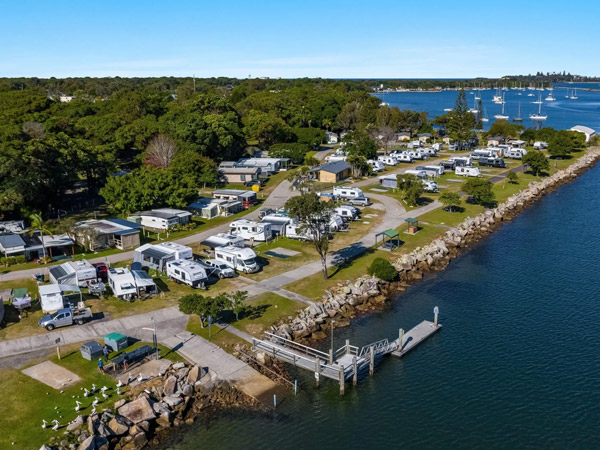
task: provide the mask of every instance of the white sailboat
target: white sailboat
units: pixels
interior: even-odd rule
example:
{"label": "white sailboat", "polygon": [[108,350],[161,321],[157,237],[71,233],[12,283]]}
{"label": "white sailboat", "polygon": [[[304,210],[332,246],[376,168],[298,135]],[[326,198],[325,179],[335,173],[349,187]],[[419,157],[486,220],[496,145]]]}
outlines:
{"label": "white sailboat", "polygon": [[477,91],[475,95],[475,100],[480,100],[481,98],[481,92],[479,91]]}
{"label": "white sailboat", "polygon": [[539,96],[538,100],[531,102],[534,104],[540,104],[540,106],[543,102],[541,98],[541,94],[539,94]]}
{"label": "white sailboat", "polygon": [[469,110],[470,113],[472,113],[476,115],[478,114],[477,103],[477,101],[478,100],[474,99],[474,107],[470,109]]}
{"label": "white sailboat", "polygon": [[483,110],[482,119],[481,117],[481,122],[489,122],[489,120],[487,112],[485,108],[486,107],[482,105]]}
{"label": "white sailboat", "polygon": [[446,112],[450,112],[453,111],[453,108],[444,108],[445,113]]}
{"label": "white sailboat", "polygon": [[541,112],[541,103],[539,103],[539,109],[537,114],[530,114],[530,119],[536,121],[542,121],[547,119],[547,115],[542,115]]}
{"label": "white sailboat", "polygon": [[547,101],[554,101],[556,100],[553,95],[553,89],[549,89],[550,93],[548,95],[545,99]]}
{"label": "white sailboat", "polygon": [[502,113],[500,114],[496,114],[494,117],[497,119],[501,119],[508,120],[510,116],[506,115],[505,116],[504,108],[505,110],[505,106],[504,95],[502,97]]}
{"label": "white sailboat", "polygon": [[568,98],[573,99],[578,99],[577,95],[576,88],[575,88],[572,93],[570,97]]}
{"label": "white sailboat", "polygon": [[500,89],[498,86],[497,89],[496,93],[493,98],[493,102],[497,104],[503,103],[502,102],[502,97],[500,94]]}

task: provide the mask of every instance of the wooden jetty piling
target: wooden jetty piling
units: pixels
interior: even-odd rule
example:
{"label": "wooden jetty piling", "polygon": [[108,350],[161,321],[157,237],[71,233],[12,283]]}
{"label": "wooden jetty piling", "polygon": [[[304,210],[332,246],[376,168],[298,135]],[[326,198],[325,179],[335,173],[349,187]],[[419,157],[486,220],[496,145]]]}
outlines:
{"label": "wooden jetty piling", "polygon": [[374,347],[372,346],[370,347],[369,364],[369,375],[372,376],[373,376],[374,370]]}
{"label": "wooden jetty piling", "polygon": [[357,365],[357,358],[355,355],[353,358],[353,385],[356,386],[357,382],[357,372],[358,374]]}
{"label": "wooden jetty piling", "polygon": [[345,387],[345,373],[344,366],[342,365],[340,366],[339,375],[340,391],[340,395],[344,395]]}

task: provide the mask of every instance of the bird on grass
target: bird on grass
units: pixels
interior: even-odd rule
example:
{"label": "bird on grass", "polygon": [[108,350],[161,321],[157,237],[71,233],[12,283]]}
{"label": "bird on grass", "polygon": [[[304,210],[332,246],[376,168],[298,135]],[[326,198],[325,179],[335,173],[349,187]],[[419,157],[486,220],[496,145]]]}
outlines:
{"label": "bird on grass", "polygon": [[57,431],[60,425],[57,419],[53,420],[52,423],[54,423],[54,426],[52,428],[52,430]]}
{"label": "bird on grass", "polygon": [[42,429],[46,429],[48,425],[46,421],[43,419]]}
{"label": "bird on grass", "polygon": [[93,403],[92,401],[92,406],[94,407],[99,403],[99,399],[96,397],[95,396]]}
{"label": "bird on grass", "polygon": [[76,400],[76,404],[75,411],[78,412],[81,408],[81,402],[80,402]]}
{"label": "bird on grass", "polygon": [[117,385],[115,386],[118,388],[122,386],[123,386],[123,384],[119,378]]}

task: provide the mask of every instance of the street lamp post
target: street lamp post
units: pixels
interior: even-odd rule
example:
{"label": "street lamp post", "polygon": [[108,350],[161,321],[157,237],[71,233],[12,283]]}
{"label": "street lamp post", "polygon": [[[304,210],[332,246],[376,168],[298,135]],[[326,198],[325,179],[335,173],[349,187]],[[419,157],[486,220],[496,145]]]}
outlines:
{"label": "street lamp post", "polygon": [[151,316],[151,320],[153,323],[153,328],[145,328],[147,327],[142,328],[142,330],[151,331],[153,332],[153,345],[155,352],[155,359],[158,360],[159,358],[157,342],[157,335],[155,318]]}

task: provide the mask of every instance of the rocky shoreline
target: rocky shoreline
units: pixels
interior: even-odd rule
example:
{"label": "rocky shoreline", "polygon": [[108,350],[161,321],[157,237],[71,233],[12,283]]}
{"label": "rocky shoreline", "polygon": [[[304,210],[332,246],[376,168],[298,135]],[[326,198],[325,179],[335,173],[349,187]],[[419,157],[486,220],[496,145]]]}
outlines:
{"label": "rocky shoreline", "polygon": [[248,397],[218,378],[215,373],[208,369],[181,363],[170,364],[158,375],[139,382],[135,378],[129,386],[125,386],[127,398],[117,401],[112,408],[108,408],[88,416],[80,415],[68,425],[62,436],[53,438],[48,444],[42,446],[40,450],[131,450],[156,446],[171,435],[179,426],[192,424],[196,420],[206,414],[213,414],[216,409],[259,409],[263,408],[254,400]]}
{"label": "rocky shoreline", "polygon": [[339,283],[336,287],[327,290],[322,298],[322,302],[314,304],[300,311],[298,315],[289,321],[271,327],[272,332],[288,339],[299,340],[321,340],[331,328],[331,321],[335,320],[334,327],[348,326],[351,319],[368,311],[378,309],[390,299],[393,293],[405,290],[408,286],[422,279],[426,273],[445,269],[451,261],[473,244],[499,228],[503,222],[511,220],[540,198],[572,180],[595,165],[600,159],[600,149],[590,150],[569,167],[562,169],[538,182],[534,182],[502,203],[472,218],[467,218],[461,223],[430,243],[396,259],[392,264],[398,273],[398,281],[389,283],[370,276],[363,276],[357,279]]}

